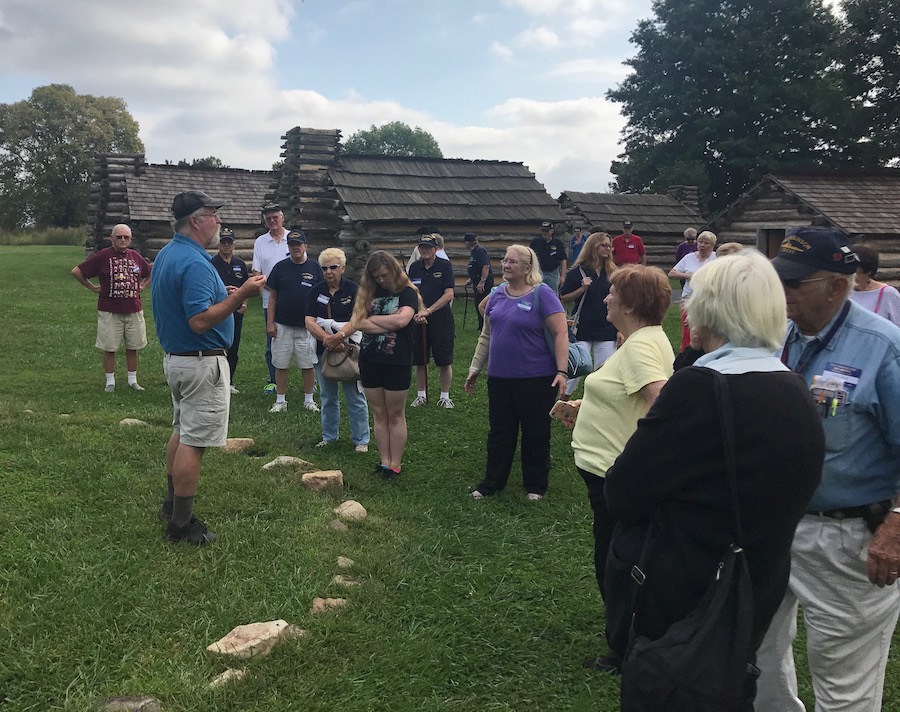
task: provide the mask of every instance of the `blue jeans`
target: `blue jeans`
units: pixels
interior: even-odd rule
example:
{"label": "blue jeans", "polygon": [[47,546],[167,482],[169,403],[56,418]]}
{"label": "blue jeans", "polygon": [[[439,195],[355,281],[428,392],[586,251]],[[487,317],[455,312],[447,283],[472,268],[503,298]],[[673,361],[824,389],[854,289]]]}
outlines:
{"label": "blue jeans", "polygon": [[343,386],[344,393],[348,414],[351,438],[354,445],[369,444],[370,434],[367,403],[364,394],[359,391],[358,381],[349,381],[341,382],[328,380],[323,377],[321,371],[322,358],[315,367],[320,392],[322,439],[327,442],[337,441],[339,436],[340,408],[339,386]]}

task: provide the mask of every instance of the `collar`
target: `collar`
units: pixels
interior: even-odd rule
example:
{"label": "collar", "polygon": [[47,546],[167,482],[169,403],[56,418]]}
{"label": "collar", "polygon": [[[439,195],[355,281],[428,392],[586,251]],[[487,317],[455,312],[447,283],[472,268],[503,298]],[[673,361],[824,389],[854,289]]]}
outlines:
{"label": "collar", "polygon": [[700,367],[706,367],[724,374],[741,374],[751,372],[762,372],[785,371],[790,370],[776,357],[774,352],[763,347],[740,347],[728,342],[716,350],[700,357],[693,365]]}

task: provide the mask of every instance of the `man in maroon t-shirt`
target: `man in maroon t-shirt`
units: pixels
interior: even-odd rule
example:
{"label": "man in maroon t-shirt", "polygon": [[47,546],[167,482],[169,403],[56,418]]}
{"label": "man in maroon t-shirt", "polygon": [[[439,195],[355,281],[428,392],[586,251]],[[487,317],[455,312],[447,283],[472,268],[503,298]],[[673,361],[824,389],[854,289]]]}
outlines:
{"label": "man in maroon t-shirt", "polygon": [[[103,362],[106,375],[105,391],[111,393],[115,391],[115,354],[124,340],[129,388],[136,391],[145,390],[137,382],[138,351],[147,345],[146,331],[140,294],[150,281],[151,266],[137,251],[130,249],[132,234],[128,225],[120,224],[114,227],[111,234],[112,246],[99,251],[72,269],[71,273],[75,279],[90,291],[98,294],[98,325],[96,347],[103,351]],[[99,281],[99,285],[89,281],[96,277]]]}
{"label": "man in maroon t-shirt", "polygon": [[628,264],[638,264],[647,265],[646,251],[642,239],[638,236],[632,233],[633,224],[630,220],[626,220],[623,224],[623,233],[617,236],[612,239],[612,248],[613,258],[616,265],[620,266]]}

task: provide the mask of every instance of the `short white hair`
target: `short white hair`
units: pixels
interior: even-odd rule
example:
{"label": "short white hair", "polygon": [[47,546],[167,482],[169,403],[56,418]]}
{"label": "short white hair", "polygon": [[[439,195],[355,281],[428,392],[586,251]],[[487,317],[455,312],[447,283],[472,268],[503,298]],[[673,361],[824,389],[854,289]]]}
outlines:
{"label": "short white hair", "polygon": [[781,344],[787,327],[785,298],[783,288],[776,272],[767,258],[755,250],[745,250],[706,264],[696,271],[691,280],[692,292],[685,302],[688,322],[692,328],[706,328],[733,345],[745,347],[764,347],[775,351]]}

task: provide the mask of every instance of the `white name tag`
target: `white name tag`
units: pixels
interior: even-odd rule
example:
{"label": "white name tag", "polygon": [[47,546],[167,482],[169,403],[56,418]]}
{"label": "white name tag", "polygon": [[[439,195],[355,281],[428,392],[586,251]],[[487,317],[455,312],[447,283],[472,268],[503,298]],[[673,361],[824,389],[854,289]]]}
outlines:
{"label": "white name tag", "polygon": [[301,281],[301,286],[310,287],[312,286],[312,283],[310,282],[305,281]]}
{"label": "white name tag", "polygon": [[317,302],[321,304],[326,305],[330,303],[330,299],[327,295],[323,294],[320,294],[317,298]]}
{"label": "white name tag", "polygon": [[416,278],[412,280],[412,283],[415,285],[421,285],[422,281],[420,278]]}
{"label": "white name tag", "polygon": [[517,303],[517,308],[521,309],[521,310],[530,312],[532,309],[532,303],[520,302]]}

